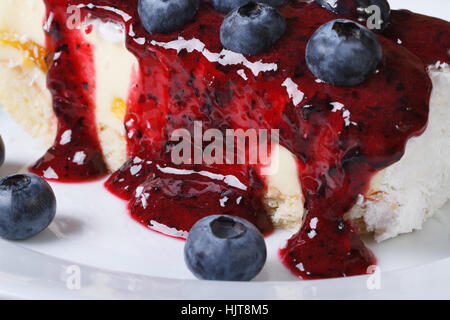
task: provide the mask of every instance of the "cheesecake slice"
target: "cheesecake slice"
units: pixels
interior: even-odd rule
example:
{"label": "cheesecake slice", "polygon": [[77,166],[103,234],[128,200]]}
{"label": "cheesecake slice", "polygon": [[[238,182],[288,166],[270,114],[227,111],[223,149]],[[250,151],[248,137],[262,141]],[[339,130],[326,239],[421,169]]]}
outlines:
{"label": "cheesecake slice", "polygon": [[[249,203],[258,202],[274,227],[288,229],[313,239],[322,217],[310,215],[316,211],[311,199],[321,193],[325,204],[335,203],[337,210],[345,213],[345,221],[354,221],[362,231],[369,232],[379,241],[418,229],[450,198],[450,131],[447,125],[450,120],[450,69],[448,65],[449,31],[447,22],[402,11],[394,12],[382,43],[384,49],[393,52],[377,79],[353,91],[337,92],[328,85],[308,75],[306,69],[292,61],[295,51],[288,46],[298,45],[301,53],[304,40],[295,44],[294,39],[309,38],[315,25],[334,19],[335,15],[314,4],[290,3],[278,9],[289,18],[287,33],[277,47],[258,57],[237,55],[223,49],[214,37],[223,15],[214,11],[208,2],[202,3],[195,21],[180,31],[164,35],[149,35],[141,26],[135,5],[111,1],[75,1],[82,15],[82,22],[74,31],[61,25],[71,14],[65,1],[22,0],[0,2],[0,101],[13,118],[34,136],[38,136],[52,149],[31,170],[51,180],[69,180],[72,171],[76,181],[101,176],[107,172],[115,172],[107,184],[109,189],[128,200],[137,220],[154,229],[172,230],[177,237],[187,233],[184,221],[177,221],[148,212],[146,192],[157,186],[164,189],[171,180],[182,181],[188,188],[207,169],[225,179],[232,175],[252,190],[253,174],[242,174],[242,169],[213,167],[176,168],[151,150],[140,150],[149,143],[159,152],[165,136],[160,134],[172,121],[182,128],[184,119],[204,116],[203,106],[207,106],[210,118],[227,103],[235,108],[220,115],[229,126],[236,128],[244,122],[252,126],[257,124],[252,116],[236,118],[226,116],[246,111],[226,96],[227,92],[242,98],[242,103],[251,105],[267,126],[286,125],[280,144],[273,146],[277,167],[270,175],[261,175],[258,166],[256,174],[264,188],[254,187],[258,200],[236,189],[210,208],[217,211],[235,196]],[[379,133],[398,130],[399,141],[390,144],[387,138],[380,139],[380,145],[363,138],[358,144],[372,146],[365,151],[342,138],[343,149],[336,167],[327,163],[329,155],[311,165],[310,157],[326,154],[320,144],[337,135],[370,125],[370,117],[378,118],[375,104],[363,112],[358,111],[354,96],[372,96],[380,106],[383,101],[376,95],[380,89],[390,93],[386,103],[414,108],[418,121],[405,116],[398,121],[387,121],[389,128],[372,127]],[[431,40],[416,39],[404,31],[404,21],[415,23],[429,22],[431,39],[443,24],[447,29],[431,47],[439,49],[421,51],[417,42]],[[406,78],[387,70],[394,61],[399,63],[400,72],[411,72],[411,80],[418,92],[398,84]],[[343,129],[332,133],[307,124],[315,121],[323,127],[328,123]],[[68,164],[70,170],[62,170],[51,163],[50,155]],[[347,193],[334,192],[332,185],[348,184]],[[151,203],[154,212],[166,212],[172,203],[161,209],[159,203]],[[266,105],[281,110],[279,115],[266,113]],[[217,191],[237,186],[216,182]],[[309,134],[322,137],[309,137],[300,146],[296,142]],[[70,111],[71,104],[83,107],[77,112]],[[355,187],[346,178],[367,185]],[[324,102],[323,92],[327,93],[333,98]],[[317,138],[318,148],[308,144]],[[232,89],[227,89],[225,80],[230,81]],[[73,92],[79,93],[76,100],[71,99]],[[203,101],[198,111],[195,101]],[[383,81],[377,91],[376,81]],[[299,132],[292,127],[300,127],[305,131]],[[190,128],[191,122],[184,122],[185,127]],[[186,81],[192,88],[178,82]],[[400,55],[403,60],[396,60],[395,55]],[[290,261],[289,266],[301,264]],[[189,109],[184,114],[179,108]]]}

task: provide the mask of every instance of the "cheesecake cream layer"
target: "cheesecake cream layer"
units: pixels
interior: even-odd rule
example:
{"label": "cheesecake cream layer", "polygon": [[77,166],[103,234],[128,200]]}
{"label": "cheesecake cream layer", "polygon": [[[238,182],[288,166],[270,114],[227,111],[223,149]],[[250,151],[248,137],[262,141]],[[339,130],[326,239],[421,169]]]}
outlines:
{"label": "cheesecake cream layer", "polygon": [[56,120],[51,107],[51,96],[46,87],[45,42],[45,36],[42,28],[43,18],[45,14],[45,7],[43,1],[29,0],[25,1],[3,0],[0,3],[0,100],[5,108],[12,116],[18,122],[31,134],[42,138],[43,142],[49,147],[53,142],[56,132]]}
{"label": "cheesecake cream layer", "polygon": [[[450,131],[447,125],[450,121],[450,68],[446,65],[437,64],[429,67],[429,75],[434,85],[430,105],[430,118],[428,127],[424,134],[409,141],[405,154],[400,161],[380,172],[373,178],[368,193],[357,198],[357,203],[347,216],[360,224],[365,230],[374,234],[376,240],[380,241],[420,228],[425,220],[436,212],[450,197]],[[45,6],[41,0],[3,0],[0,4],[0,100],[8,112],[32,135],[41,137],[48,146],[53,142],[56,132],[56,119],[53,114],[50,94],[46,88],[45,71],[40,53],[44,47],[44,33],[42,28],[47,22],[43,21]],[[98,133],[107,165],[112,172],[118,169],[126,159],[126,142],[124,120],[129,92],[138,69],[136,59],[125,47],[123,30],[120,25],[88,19],[81,27],[87,40],[95,46],[96,88],[96,118]],[[295,156],[280,145],[275,153],[279,156],[274,174],[267,177],[267,189],[264,200],[275,227],[298,231],[304,214],[302,193]]]}

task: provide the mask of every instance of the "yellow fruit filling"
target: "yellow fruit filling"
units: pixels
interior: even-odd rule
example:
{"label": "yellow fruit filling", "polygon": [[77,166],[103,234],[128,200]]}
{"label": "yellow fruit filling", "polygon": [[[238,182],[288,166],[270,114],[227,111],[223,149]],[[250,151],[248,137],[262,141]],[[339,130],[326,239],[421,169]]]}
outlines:
{"label": "yellow fruit filling", "polygon": [[45,74],[47,70],[46,55],[46,49],[34,42],[23,37],[23,38],[11,33],[0,31],[0,45],[10,46],[15,48],[23,53],[23,65],[26,67],[31,69],[32,67],[36,66],[41,69]]}

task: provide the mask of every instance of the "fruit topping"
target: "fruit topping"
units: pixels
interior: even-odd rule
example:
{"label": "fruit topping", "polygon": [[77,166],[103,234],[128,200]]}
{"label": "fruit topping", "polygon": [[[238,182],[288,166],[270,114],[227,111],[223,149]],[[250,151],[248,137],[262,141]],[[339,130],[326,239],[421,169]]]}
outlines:
{"label": "fruit topping", "polygon": [[188,267],[195,276],[200,279],[207,280],[242,281],[249,281],[255,277],[262,269],[265,263],[267,254],[265,242],[263,237],[256,227],[246,220],[241,218],[224,215],[212,215],[204,218],[196,223],[189,234],[185,247],[185,261]]}
{"label": "fruit topping", "polygon": [[319,4],[326,9],[334,13],[356,19],[361,23],[365,25],[374,32],[381,32],[388,26],[390,19],[390,6],[386,0],[314,0]]}
{"label": "fruit topping", "polygon": [[319,79],[328,83],[340,86],[354,86],[360,84],[371,74],[375,71],[382,58],[382,51],[381,46],[376,36],[368,29],[352,21],[344,19],[337,19],[329,22],[323,25],[313,34],[308,43],[306,49],[306,60],[309,70]]}
{"label": "fruit topping", "polygon": [[[226,13],[227,13],[246,4],[250,2],[250,0],[211,0],[212,4],[215,9],[221,12]],[[279,6],[284,4],[285,0],[260,0],[262,1],[258,1],[258,2],[267,4],[271,6]]]}
{"label": "fruit topping", "polygon": [[55,216],[56,210],[56,201],[55,196],[50,186],[45,180],[34,174],[19,174],[7,177],[0,180],[0,237],[12,240],[22,240],[27,239],[41,232],[51,223]]}
{"label": "fruit topping", "polygon": [[[196,222],[206,216],[214,214],[224,214],[236,216],[246,219],[254,224],[263,232],[268,232],[272,227],[269,221],[257,190],[252,190],[252,193],[248,192],[248,188],[233,176],[222,176],[208,171],[198,172],[172,168],[159,168],[149,175],[146,181],[136,188],[136,193],[130,205],[134,219],[145,224],[152,229],[166,233],[172,236],[183,238]],[[161,224],[166,226],[173,232],[165,232],[158,229]],[[249,172],[249,179],[255,179],[255,173]]]}
{"label": "fruit topping", "polygon": [[248,54],[256,54],[260,53],[275,43],[285,33],[286,25],[284,18],[278,10],[268,5],[260,3],[251,2],[230,12],[225,18],[220,29],[220,37],[222,45],[226,48],[237,53]]}
{"label": "fruit topping", "polygon": [[145,29],[150,33],[170,33],[180,28],[193,19],[199,7],[199,0],[140,0],[138,4],[138,14]]}

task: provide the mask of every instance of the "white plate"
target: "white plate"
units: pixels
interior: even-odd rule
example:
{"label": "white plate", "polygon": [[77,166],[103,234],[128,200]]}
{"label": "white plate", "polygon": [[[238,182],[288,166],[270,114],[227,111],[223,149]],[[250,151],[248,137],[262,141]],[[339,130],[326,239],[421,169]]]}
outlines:
{"label": "white plate", "polygon": [[[378,258],[380,271],[373,275],[327,280],[301,281],[294,277],[281,264],[277,255],[278,250],[289,236],[287,232],[279,231],[267,238],[268,260],[261,274],[251,283],[208,282],[195,280],[185,266],[183,259],[184,242],[149,231],[133,221],[128,215],[125,203],[107,192],[100,182],[84,184],[52,184],[58,200],[58,210],[56,218],[47,230],[30,240],[21,242],[8,242],[0,239],[0,298],[55,298],[59,299],[86,298],[209,299],[265,299],[380,298],[450,298],[450,203],[438,214],[426,223],[423,230],[378,244],[368,240],[368,244]],[[11,120],[7,114],[0,110],[0,127],[7,151],[6,163],[0,170],[0,176],[14,173],[41,156],[45,150],[38,140],[31,138]],[[436,16],[450,19],[450,4],[447,0],[413,1],[390,0],[391,6],[395,8],[403,7]]]}

